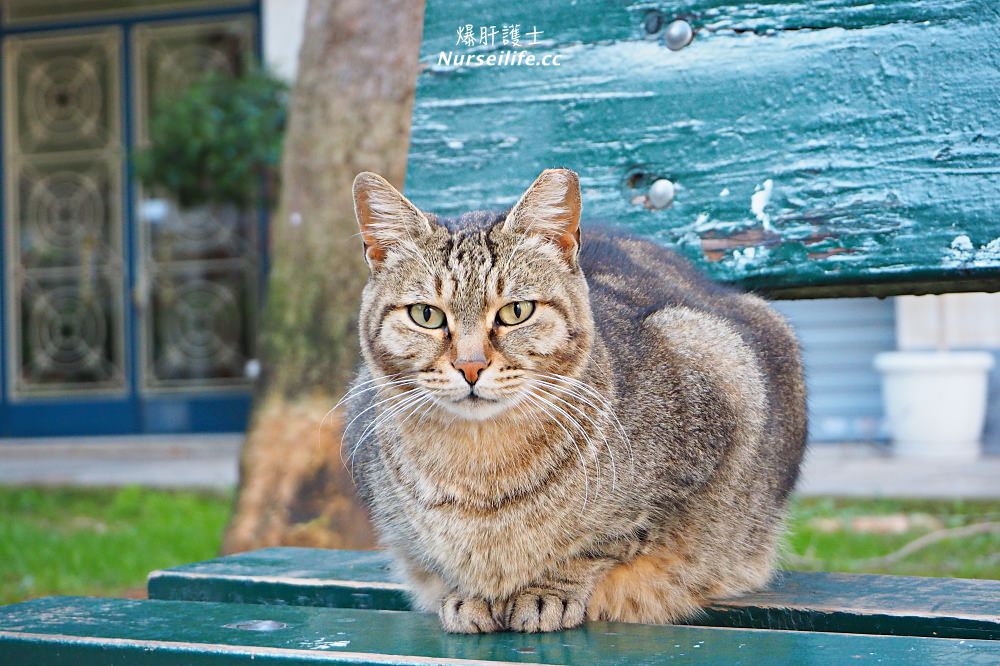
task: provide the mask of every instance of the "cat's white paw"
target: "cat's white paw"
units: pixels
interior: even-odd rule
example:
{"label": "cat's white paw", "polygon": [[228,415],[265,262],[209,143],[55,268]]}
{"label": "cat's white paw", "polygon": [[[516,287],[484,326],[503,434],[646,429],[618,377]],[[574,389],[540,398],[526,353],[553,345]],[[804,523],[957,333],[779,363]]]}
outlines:
{"label": "cat's white paw", "polygon": [[553,589],[532,587],[524,590],[512,598],[507,604],[506,623],[509,630],[529,633],[554,631],[576,627],[583,622],[586,611],[585,600],[565,591]]}
{"label": "cat's white paw", "polygon": [[500,604],[495,605],[485,599],[463,597],[455,594],[450,594],[442,600],[439,610],[439,617],[443,627],[446,631],[454,633],[489,633],[504,630],[502,608]]}

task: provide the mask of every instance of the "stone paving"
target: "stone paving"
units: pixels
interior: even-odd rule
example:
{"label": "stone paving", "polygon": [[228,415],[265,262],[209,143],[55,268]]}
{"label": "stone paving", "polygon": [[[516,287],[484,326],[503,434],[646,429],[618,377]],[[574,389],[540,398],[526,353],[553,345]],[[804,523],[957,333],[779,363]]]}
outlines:
{"label": "stone paving", "polygon": [[1000,498],[1000,456],[992,450],[978,460],[966,461],[943,459],[904,459],[893,457],[888,446],[849,444],[818,444],[808,449],[797,491],[801,494],[813,496],[825,495],[860,497],[957,498]]}
{"label": "stone paving", "polygon": [[98,438],[0,440],[0,485],[51,485],[118,486],[133,484],[165,488],[172,487],[225,489],[235,486],[238,478],[238,456],[243,437],[240,433],[219,435],[112,437]]}
{"label": "stone paving", "polygon": [[[238,480],[238,456],[243,437],[239,434],[215,435],[19,440],[0,440],[0,485],[58,485],[113,486],[136,484],[154,487],[232,488]],[[810,447],[797,491],[803,495],[867,496],[941,498],[1000,498],[1000,455],[992,453],[972,462],[944,460],[905,460],[892,457],[885,446],[854,444],[818,444]]]}

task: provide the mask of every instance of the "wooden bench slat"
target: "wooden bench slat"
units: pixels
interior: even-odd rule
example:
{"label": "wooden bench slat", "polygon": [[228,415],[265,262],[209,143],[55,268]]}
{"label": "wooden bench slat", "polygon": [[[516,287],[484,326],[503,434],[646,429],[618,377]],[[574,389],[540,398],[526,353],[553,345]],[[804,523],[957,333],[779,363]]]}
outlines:
{"label": "wooden bench slat", "polygon": [[147,592],[150,599],[228,602],[258,604],[278,604],[388,610],[410,610],[405,586],[392,576],[391,561],[386,553],[379,551],[358,551],[279,547],[258,550],[151,572],[148,577]]}
{"label": "wooden bench slat", "polygon": [[848,662],[946,664],[995,664],[1000,657],[1000,642],[987,641],[669,626],[596,623],[565,632],[529,635],[505,632],[488,636],[460,636],[443,633],[434,615],[406,612],[210,603],[126,600],[69,597],[41,599],[0,608],[0,664],[51,664],[122,663],[139,665],[268,663],[439,664],[507,663],[568,664],[595,663],[605,665],[685,661],[710,664],[783,664],[787,663],[838,664]]}
{"label": "wooden bench slat", "polygon": [[[430,1],[427,6],[406,184],[407,194],[417,205],[448,216],[471,208],[511,206],[541,169],[560,165],[580,171],[586,220],[604,220],[678,249],[718,279],[768,291],[773,296],[883,295],[929,291],[1000,290],[1000,235],[995,214],[1000,205],[997,164],[1000,160],[995,108],[1000,72],[994,62],[1000,39],[993,0],[854,3],[804,3],[707,0],[678,7],[639,0],[507,1],[500,17],[494,0]],[[560,65],[458,67],[439,64],[440,53],[495,55],[512,47],[470,48],[455,42],[459,26],[484,27],[519,22],[523,35],[537,26],[540,43],[525,50],[534,57],[561,55]],[[661,12],[663,27],[677,16],[689,21],[697,33],[689,46],[675,52],[664,47],[663,29],[649,36],[644,26],[653,9]],[[653,178],[663,177],[678,185],[672,208],[651,211],[637,204]],[[762,216],[751,209],[751,196],[770,179],[774,188]]]}
{"label": "wooden bench slat", "polygon": [[[697,624],[716,626],[959,638],[1000,639],[1000,581],[794,572],[781,572],[769,590],[714,604]],[[154,599],[321,606],[346,608],[407,610],[406,587],[393,577],[387,553],[375,551],[345,551],[298,548],[269,548],[150,573],[147,594]]]}

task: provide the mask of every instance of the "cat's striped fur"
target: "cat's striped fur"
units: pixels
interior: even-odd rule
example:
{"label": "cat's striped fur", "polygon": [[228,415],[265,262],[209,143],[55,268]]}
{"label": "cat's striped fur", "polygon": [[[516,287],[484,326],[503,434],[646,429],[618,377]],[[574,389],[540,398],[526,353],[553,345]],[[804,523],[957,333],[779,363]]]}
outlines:
{"label": "cat's striped fur", "polygon": [[[420,212],[380,177],[362,173],[355,182],[357,212],[371,272],[360,312],[360,336],[365,365],[349,396],[350,425],[344,439],[360,490],[384,544],[391,549],[412,587],[416,607],[439,612],[444,628],[455,632],[545,631],[571,627],[589,618],[660,623],[691,617],[709,599],[760,588],[771,576],[788,496],[796,480],[806,435],[805,396],[798,346],[792,330],[762,299],[712,284],[676,255],[651,243],[590,229],[579,235],[580,196],[577,175],[567,169],[545,171],[510,212],[472,212],[450,221]],[[408,304],[428,303],[446,312],[447,327],[421,329],[407,314]],[[508,327],[496,321],[497,309],[512,301],[536,302],[536,310],[525,323]],[[473,356],[485,364],[473,386],[455,364]]]}

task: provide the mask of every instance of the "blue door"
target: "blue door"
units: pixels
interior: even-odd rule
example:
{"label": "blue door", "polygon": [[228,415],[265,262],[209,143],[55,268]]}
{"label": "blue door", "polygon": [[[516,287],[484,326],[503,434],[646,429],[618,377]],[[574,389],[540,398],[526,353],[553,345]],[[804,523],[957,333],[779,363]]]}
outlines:
{"label": "blue door", "polygon": [[59,3],[9,0],[1,2],[2,78],[2,272],[0,436],[14,436],[239,430],[245,426],[251,381],[247,375],[255,353],[254,324],[260,281],[262,214],[223,206],[181,210],[166,193],[145,191],[131,177],[131,151],[148,143],[150,119],[155,109],[210,72],[237,76],[255,63],[259,49],[259,8],[256,2],[169,2],[173,15],[155,11],[163,2],[134,3],[123,0]]}

